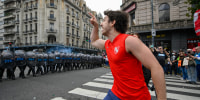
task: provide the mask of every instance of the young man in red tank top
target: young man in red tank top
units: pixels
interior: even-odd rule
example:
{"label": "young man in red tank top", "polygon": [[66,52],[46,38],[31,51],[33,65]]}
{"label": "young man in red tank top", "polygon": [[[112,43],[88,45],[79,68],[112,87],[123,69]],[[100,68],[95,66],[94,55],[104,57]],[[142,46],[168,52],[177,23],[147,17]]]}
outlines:
{"label": "young man in red tank top", "polygon": [[103,35],[108,37],[108,40],[105,40],[99,39],[98,32],[99,25],[94,15],[90,13],[91,17],[90,21],[93,26],[93,29],[90,37],[92,45],[97,48],[106,50],[112,74],[114,78],[114,82],[112,88],[104,99],[105,100],[151,100],[151,96],[145,83],[142,68],[142,64],[151,71],[152,80],[153,80],[156,89],[157,97],[158,100],[166,100],[166,86],[164,77],[164,73],[162,68],[152,53],[146,45],[142,43],[142,41],[132,36],[125,34],[128,28],[128,14],[122,11],[105,11],[104,14],[105,16],[102,23],[100,24],[102,28],[102,33]]}

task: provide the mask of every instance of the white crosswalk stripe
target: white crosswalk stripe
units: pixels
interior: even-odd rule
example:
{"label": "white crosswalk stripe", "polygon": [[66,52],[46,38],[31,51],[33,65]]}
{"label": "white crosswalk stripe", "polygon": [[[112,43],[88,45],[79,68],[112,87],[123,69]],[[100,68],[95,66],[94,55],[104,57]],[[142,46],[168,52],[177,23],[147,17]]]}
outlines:
{"label": "white crosswalk stripe", "polygon": [[[167,88],[167,98],[169,99],[186,100],[199,100],[200,96],[200,85],[195,85],[186,83],[183,79],[182,81],[180,77],[167,76],[165,77]],[[102,100],[107,94],[108,93],[104,91],[104,92],[97,90],[100,89],[104,89],[108,90],[112,88],[113,81],[114,81],[113,77],[111,73],[107,73],[103,75],[97,78],[96,78],[92,81],[91,82],[87,82],[80,87],[82,88],[75,88],[67,93],[74,94],[82,96],[89,97]],[[151,95],[155,97],[155,92],[153,91],[149,91]],[[150,87],[152,84],[152,80],[150,80]],[[92,87],[89,89],[87,88]]]}

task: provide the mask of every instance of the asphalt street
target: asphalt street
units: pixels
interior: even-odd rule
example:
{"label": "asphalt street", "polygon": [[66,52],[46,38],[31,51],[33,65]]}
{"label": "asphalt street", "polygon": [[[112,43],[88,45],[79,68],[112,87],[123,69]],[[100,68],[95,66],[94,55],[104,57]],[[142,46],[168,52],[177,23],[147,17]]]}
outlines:
{"label": "asphalt street", "polygon": [[[108,90],[112,88],[113,80],[114,80],[109,68],[106,68],[102,67],[100,68],[77,70],[70,71],[58,73],[49,73],[45,75],[39,75],[36,77],[28,76],[24,79],[18,78],[18,76],[17,76],[16,80],[9,80],[4,77],[3,82],[0,83],[0,100],[102,100],[106,95],[108,91]],[[166,75],[165,78],[166,82],[167,94],[167,100],[199,100],[200,96],[200,83],[194,84],[190,84],[185,82],[181,77]],[[154,91],[149,91],[152,97],[152,100],[156,100],[156,96]],[[152,79],[150,82],[150,87],[152,84]],[[16,70],[16,75],[18,75],[18,70],[17,72]]]}
{"label": "asphalt street", "polygon": [[[15,72],[16,76],[16,80],[9,80],[4,77],[3,82],[0,83],[0,100],[50,100],[54,98],[64,98],[68,100],[82,100],[81,97],[77,97],[76,95],[70,94],[67,92],[77,87],[79,87],[83,84],[94,79],[95,78],[100,76],[105,73],[110,72],[110,69],[104,68],[96,68],[94,69],[89,69],[77,70],[69,71],[58,73],[49,73],[45,75],[39,75],[36,77],[28,76],[24,79],[18,78],[18,71]],[[58,100],[64,100],[62,99],[55,99]]]}

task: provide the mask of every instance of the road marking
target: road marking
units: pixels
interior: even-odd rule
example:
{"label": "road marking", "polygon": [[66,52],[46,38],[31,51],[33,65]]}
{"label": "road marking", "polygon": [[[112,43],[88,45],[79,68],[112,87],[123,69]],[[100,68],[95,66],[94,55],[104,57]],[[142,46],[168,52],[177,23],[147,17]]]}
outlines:
{"label": "road marking", "polygon": [[88,82],[82,85],[84,85],[94,87],[102,88],[111,89],[112,87],[112,85],[108,84],[101,83],[93,82]]}
{"label": "road marking", "polygon": [[94,81],[98,81],[103,82],[113,83],[115,81],[110,79],[97,78],[95,79],[94,80]]}
{"label": "road marking", "polygon": [[103,76],[99,76],[105,78],[109,78],[113,79],[113,76],[101,75]]}
{"label": "road marking", "polygon": [[[190,87],[195,87],[199,88],[200,86],[200,85],[196,85],[184,83],[180,83],[172,82],[167,82],[166,80],[166,84],[173,85],[185,86]],[[152,82],[152,80],[149,81]]]}
{"label": "road marking", "polygon": [[85,89],[79,88],[75,88],[75,89],[68,92],[69,93],[75,94],[83,96],[92,97],[90,98],[102,99],[100,100],[104,99],[104,98],[107,94],[107,93],[96,91]]}
{"label": "road marking", "polygon": [[56,97],[49,100],[68,100],[61,97]]}

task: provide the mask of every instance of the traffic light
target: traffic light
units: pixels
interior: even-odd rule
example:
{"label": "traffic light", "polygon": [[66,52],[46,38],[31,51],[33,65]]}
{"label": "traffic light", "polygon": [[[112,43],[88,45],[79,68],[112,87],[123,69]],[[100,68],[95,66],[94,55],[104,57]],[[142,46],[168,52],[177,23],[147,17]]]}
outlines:
{"label": "traffic light", "polygon": [[9,42],[9,46],[13,45],[11,44],[13,43]]}

